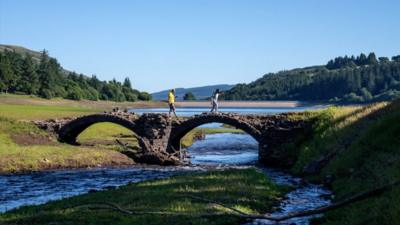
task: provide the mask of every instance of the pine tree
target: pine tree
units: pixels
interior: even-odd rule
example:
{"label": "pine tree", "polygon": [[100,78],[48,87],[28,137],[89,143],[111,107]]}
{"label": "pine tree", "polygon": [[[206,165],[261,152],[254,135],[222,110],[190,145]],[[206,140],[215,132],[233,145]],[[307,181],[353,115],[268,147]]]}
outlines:
{"label": "pine tree", "polygon": [[44,49],[41,54],[39,67],[37,72],[39,77],[39,81],[40,85],[39,94],[41,97],[50,99],[50,98],[54,97],[54,93],[52,90],[53,85],[52,78],[50,73],[49,58],[48,52]]}
{"label": "pine tree", "polygon": [[22,73],[21,77],[19,81],[19,91],[23,92],[27,94],[37,94],[37,93],[39,89],[39,80],[38,75],[36,72],[36,68],[33,61],[32,57],[28,54],[24,59],[22,65]]}
{"label": "pine tree", "polygon": [[14,75],[12,69],[11,64],[6,54],[1,54],[0,52],[0,92],[4,92],[3,91],[7,93],[11,86],[15,85]]}
{"label": "pine tree", "polygon": [[378,59],[377,61],[375,53],[372,52],[368,55],[367,60],[367,64],[369,65],[373,65],[378,63]]}
{"label": "pine tree", "polygon": [[363,53],[361,53],[359,57],[357,57],[356,63],[358,66],[367,65],[368,63],[366,55]]}
{"label": "pine tree", "polygon": [[128,77],[126,77],[123,83],[123,87],[125,87],[131,89],[132,87],[130,80]]}

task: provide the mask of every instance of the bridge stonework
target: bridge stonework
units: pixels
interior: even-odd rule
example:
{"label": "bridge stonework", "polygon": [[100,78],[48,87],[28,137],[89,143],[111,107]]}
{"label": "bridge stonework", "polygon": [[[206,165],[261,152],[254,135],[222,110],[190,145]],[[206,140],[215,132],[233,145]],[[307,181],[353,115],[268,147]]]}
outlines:
{"label": "bridge stonework", "polygon": [[287,153],[282,150],[282,146],[286,144],[292,144],[300,137],[309,130],[310,122],[302,119],[294,119],[302,117],[296,116],[292,113],[285,113],[274,115],[243,115],[231,113],[217,113],[219,114],[205,113],[189,117],[176,119],[176,118],[171,119],[165,114],[144,114],[140,116],[132,113],[105,113],[85,116],[74,119],[62,125],[60,129],[56,130],[60,141],[72,144],[78,144],[76,139],[81,132],[93,124],[101,122],[109,122],[118,124],[132,131],[136,136],[143,154],[135,160],[144,163],[166,165],[177,164],[181,163],[180,150],[180,140],[191,130],[201,125],[214,122],[226,124],[235,127],[244,131],[253,137],[259,144],[259,162],[272,166],[286,166],[290,163],[287,159]]}

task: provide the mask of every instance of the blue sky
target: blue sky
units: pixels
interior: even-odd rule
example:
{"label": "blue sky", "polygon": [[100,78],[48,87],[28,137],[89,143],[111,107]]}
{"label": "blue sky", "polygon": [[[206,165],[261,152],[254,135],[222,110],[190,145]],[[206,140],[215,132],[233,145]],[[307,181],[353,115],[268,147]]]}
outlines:
{"label": "blue sky", "polygon": [[176,87],[190,87],[225,83],[232,84],[252,81],[267,73],[281,70],[326,63],[330,59],[337,56],[374,52],[379,56],[391,56],[400,54],[400,1],[379,0],[303,0],[247,1],[228,0],[185,0],[175,1],[159,0],[127,1],[119,0],[0,0],[0,43],[19,45],[36,50],[46,49],[67,69],[88,75],[96,74],[99,78],[108,80],[114,78],[121,81],[126,76],[130,77],[135,88],[151,92]]}

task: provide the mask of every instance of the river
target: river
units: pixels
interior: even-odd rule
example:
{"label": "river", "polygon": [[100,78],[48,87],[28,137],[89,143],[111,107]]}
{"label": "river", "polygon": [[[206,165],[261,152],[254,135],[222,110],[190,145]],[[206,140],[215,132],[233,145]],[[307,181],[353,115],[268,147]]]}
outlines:
{"label": "river", "polygon": [[[49,201],[86,193],[92,191],[110,189],[133,182],[138,182],[151,179],[158,179],[181,173],[187,173],[205,170],[210,167],[219,168],[256,166],[258,156],[258,144],[250,135],[223,133],[206,135],[204,139],[195,142],[188,150],[191,157],[192,166],[170,167],[159,167],[155,166],[149,167],[107,168],[72,170],[37,172],[28,174],[10,175],[0,175],[0,212],[2,212],[25,205],[32,205],[41,204]],[[276,183],[294,186],[294,190],[288,193],[277,211],[271,215],[279,215],[294,211],[313,208],[330,203],[330,191],[321,186],[302,182],[300,178],[294,177],[283,171],[257,166],[261,170]],[[242,111],[238,109],[231,110],[240,113],[275,113],[280,110],[289,111],[285,109],[268,109],[264,108],[263,111],[246,109]],[[293,219],[280,224],[308,224],[309,217]],[[178,114],[192,115],[201,112],[198,108],[191,108],[181,112],[178,108]],[[252,224],[277,224],[266,220],[255,220]],[[217,127],[221,124],[212,124],[202,125],[206,127]],[[295,108],[291,111],[301,111],[309,108]],[[140,113],[149,112],[149,111],[140,110]]]}

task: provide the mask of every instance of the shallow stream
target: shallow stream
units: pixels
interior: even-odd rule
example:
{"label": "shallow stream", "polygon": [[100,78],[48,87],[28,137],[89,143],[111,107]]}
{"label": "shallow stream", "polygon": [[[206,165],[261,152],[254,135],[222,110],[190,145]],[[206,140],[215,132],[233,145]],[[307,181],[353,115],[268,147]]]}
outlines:
{"label": "shallow stream", "polygon": [[[191,155],[192,164],[217,164],[221,166],[233,164],[242,165],[255,165],[258,157],[258,143],[250,135],[244,134],[238,134],[223,133],[219,134],[206,135],[205,139],[195,142],[188,150]],[[307,210],[330,204],[331,200],[331,191],[320,185],[312,184],[304,182],[301,178],[295,177],[281,170],[256,166],[277,184],[293,186],[294,190],[286,194],[285,198],[281,203],[278,210],[269,215],[278,216],[284,215],[290,212]],[[305,217],[295,218],[279,223],[267,220],[256,220],[249,224],[259,225],[280,224],[288,224],[307,225],[312,217]]]}

